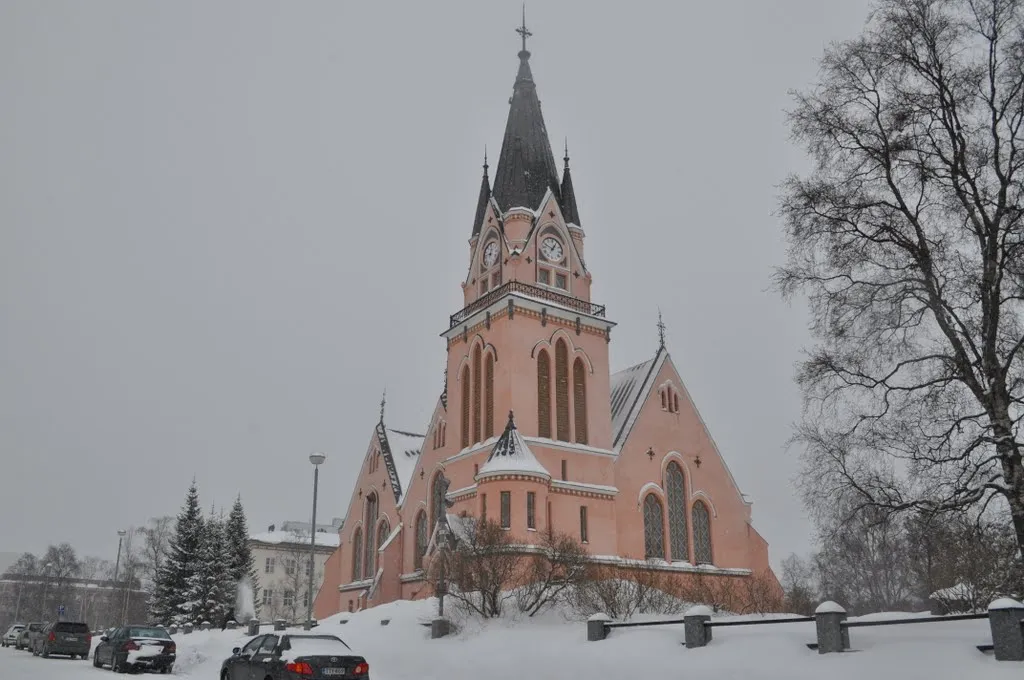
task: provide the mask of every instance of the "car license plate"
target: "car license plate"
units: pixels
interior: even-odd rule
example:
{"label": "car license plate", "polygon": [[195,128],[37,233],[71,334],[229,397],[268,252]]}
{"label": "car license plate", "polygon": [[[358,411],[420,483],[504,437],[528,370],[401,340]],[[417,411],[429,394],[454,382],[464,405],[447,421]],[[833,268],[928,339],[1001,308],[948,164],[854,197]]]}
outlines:
{"label": "car license plate", "polygon": [[333,667],[321,668],[321,674],[327,676],[337,676],[345,674],[345,668]]}
{"label": "car license plate", "polygon": [[77,641],[77,638],[74,636],[66,636],[63,638],[67,641]]}

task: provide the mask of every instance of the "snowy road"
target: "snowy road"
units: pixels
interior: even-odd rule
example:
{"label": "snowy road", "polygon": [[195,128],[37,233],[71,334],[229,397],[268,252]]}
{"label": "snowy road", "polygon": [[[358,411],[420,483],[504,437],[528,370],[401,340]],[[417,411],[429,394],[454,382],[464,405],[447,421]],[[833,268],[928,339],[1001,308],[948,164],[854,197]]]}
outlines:
{"label": "snowy road", "polygon": [[92,662],[84,660],[71,660],[65,657],[53,657],[49,659],[34,656],[29,652],[15,650],[11,648],[0,648],[0,677],[4,680],[37,680],[41,678],[56,680],[79,680],[83,678],[104,678],[111,672],[107,670],[101,671],[92,667]]}

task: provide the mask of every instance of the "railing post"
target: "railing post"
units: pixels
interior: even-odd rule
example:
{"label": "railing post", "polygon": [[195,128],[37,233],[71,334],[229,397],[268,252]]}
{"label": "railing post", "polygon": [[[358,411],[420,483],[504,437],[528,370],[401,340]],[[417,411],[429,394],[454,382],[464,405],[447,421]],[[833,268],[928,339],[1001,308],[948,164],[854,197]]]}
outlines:
{"label": "railing post", "polygon": [[182,628],[183,635],[184,634],[191,634],[193,631],[193,624],[189,623],[185,623]]}
{"label": "railing post", "polygon": [[247,624],[247,635],[254,636],[259,634],[260,623],[258,619],[252,617]]}
{"label": "railing post", "polygon": [[587,641],[598,641],[606,639],[608,631],[607,623],[612,619],[604,613],[596,613],[587,619]]}
{"label": "railing post", "polygon": [[280,619],[275,619],[273,623],[273,627],[274,631],[282,631],[286,629],[286,620],[278,618]]}
{"label": "railing post", "polygon": [[992,602],[988,608],[988,614],[993,643],[995,659],[1002,661],[1024,661],[1024,633],[1021,622],[1024,617],[1024,604],[1010,598],[1001,598]]}
{"label": "railing post", "polygon": [[712,630],[708,623],[711,619],[712,609],[702,605],[697,605],[686,611],[684,615],[684,624],[685,644],[687,648],[694,648],[706,646],[712,639]]}
{"label": "railing post", "polygon": [[832,601],[825,601],[815,611],[815,616],[818,650],[819,654],[842,652],[849,648],[849,631],[841,624],[846,620],[847,616],[845,609],[840,605]]}

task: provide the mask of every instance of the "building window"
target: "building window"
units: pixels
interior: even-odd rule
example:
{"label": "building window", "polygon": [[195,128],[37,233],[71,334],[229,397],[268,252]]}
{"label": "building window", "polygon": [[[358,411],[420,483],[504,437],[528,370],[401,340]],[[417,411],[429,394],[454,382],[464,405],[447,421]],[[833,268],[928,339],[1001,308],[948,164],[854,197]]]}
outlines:
{"label": "building window", "polygon": [[537,364],[538,388],[538,437],[551,438],[551,416],[550,393],[550,360],[548,354],[545,350],[541,350],[538,355]]}
{"label": "building window", "polygon": [[362,565],[363,549],[362,532],[361,528],[356,528],[354,533],[352,542],[353,546],[353,567],[352,565],[353,575],[352,580],[357,581],[362,579]]}
{"label": "building window", "polygon": [[285,559],[285,572],[287,576],[294,576],[296,569],[296,560],[289,558]]}
{"label": "building window", "polygon": [[262,592],[262,606],[271,606],[273,599],[273,589],[264,589]]}
{"label": "building window", "polygon": [[289,607],[293,606],[294,602],[294,591],[290,590],[285,590],[283,596],[282,603],[284,607]]}
{"label": "building window", "polygon": [[645,559],[664,559],[665,555],[664,544],[664,524],[662,507],[658,498],[653,494],[649,494],[644,498],[643,508]]}
{"label": "building window", "polygon": [[[387,520],[383,520],[378,528],[377,539],[377,544],[378,550],[382,547],[389,536],[391,532],[389,524]],[[371,574],[372,576],[376,574]]]}
{"label": "building window", "polygon": [[549,538],[553,536],[553,523],[552,508],[550,500],[546,504],[546,515],[547,529]]}
{"label": "building window", "polygon": [[484,439],[488,439],[494,435],[494,355],[489,352],[485,360],[484,393],[485,408],[484,421]]}
{"label": "building window", "polygon": [[375,542],[375,537],[374,528],[377,522],[379,509],[377,496],[374,492],[367,496],[366,505],[366,517],[364,521],[364,525],[367,529],[365,540],[365,552],[363,565],[365,578],[372,578],[376,570],[376,559],[377,545]]}
{"label": "building window", "polygon": [[485,522],[487,519],[487,498],[486,494],[481,494],[481,519]]}
{"label": "building window", "polygon": [[574,420],[576,439],[577,443],[588,444],[587,409],[585,374],[585,367],[582,359],[578,358],[574,361],[573,374],[574,406]]}
{"label": "building window", "polygon": [[474,464],[474,477],[476,477],[478,475],[479,471],[479,466],[478,464]]}
{"label": "building window", "polygon": [[562,458],[561,463],[561,481],[567,481],[567,460]]}
{"label": "building window", "polygon": [[464,449],[470,445],[470,401],[471,395],[470,374],[469,367],[465,366],[462,372],[462,378],[460,382],[461,396],[461,445]]}
{"label": "building window", "polygon": [[311,578],[313,574],[313,564],[310,560],[305,560],[305,574],[307,578]]}
{"label": "building window", "polygon": [[304,607],[308,607],[309,605],[309,593],[306,589],[303,593],[303,599],[302,606]]}
{"label": "building window", "polygon": [[473,416],[472,442],[481,442],[481,351],[479,345],[473,350],[472,363]]}
{"label": "building window", "polygon": [[673,411],[677,413],[678,413],[679,409],[678,393],[673,393],[672,400],[673,398]]}
{"label": "building window", "polygon": [[541,268],[538,273],[538,279],[539,283],[546,285],[550,285],[550,270]]}
{"label": "building window", "polygon": [[567,278],[565,274],[559,273],[555,273],[555,287],[565,290],[567,287]]}
{"label": "building window", "polygon": [[265,560],[265,573],[270,574],[274,573],[275,567],[275,557],[267,557]]}
{"label": "building window", "polygon": [[353,613],[353,602],[352,600],[348,600],[347,608],[349,613]]}
{"label": "building window", "polygon": [[486,276],[480,280],[480,291],[481,295],[485,294],[488,290],[488,280]]}
{"label": "building window", "polygon": [[501,528],[506,529],[510,529],[511,525],[511,493],[507,491],[502,491],[500,494],[500,512]]}
{"label": "building window", "polygon": [[536,530],[535,511],[535,492],[527,492],[527,528]]}
{"label": "building window", "polygon": [[701,500],[693,504],[692,513],[694,540],[694,555],[696,564],[713,564],[710,522],[710,514],[706,505]]}
{"label": "building window", "polygon": [[556,342],[555,353],[555,390],[556,412],[556,438],[561,441],[570,441],[569,406],[568,350],[564,340],[560,339]]}
{"label": "building window", "polygon": [[582,543],[588,543],[589,538],[588,525],[588,517],[587,506],[580,506],[580,538]]}
{"label": "building window", "polygon": [[681,467],[675,462],[670,462],[666,470],[665,483],[668,507],[669,531],[671,556],[673,561],[685,561],[689,559],[688,542],[688,535],[686,517],[685,479]]}
{"label": "building window", "polygon": [[501,281],[501,272],[497,271],[492,274],[491,279],[491,284],[492,288],[496,288],[500,285]]}
{"label": "building window", "polygon": [[420,510],[417,516],[416,523],[415,553],[414,556],[414,569],[423,569],[423,558],[427,549],[428,539],[428,525],[426,511]]}

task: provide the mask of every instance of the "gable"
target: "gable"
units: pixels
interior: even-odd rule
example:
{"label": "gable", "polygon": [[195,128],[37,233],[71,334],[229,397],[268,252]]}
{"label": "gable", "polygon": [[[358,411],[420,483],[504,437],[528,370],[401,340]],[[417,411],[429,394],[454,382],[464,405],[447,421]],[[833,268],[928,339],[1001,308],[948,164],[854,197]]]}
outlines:
{"label": "gable", "polygon": [[424,436],[400,430],[385,427],[383,422],[379,422],[376,428],[376,435],[381,448],[387,469],[396,504],[400,503],[403,495],[409,484],[424,441]]}
{"label": "gable", "polygon": [[610,387],[612,434],[612,449],[617,450],[621,448],[646,398],[653,389],[653,383],[667,354],[662,347],[653,358],[610,375]]}

